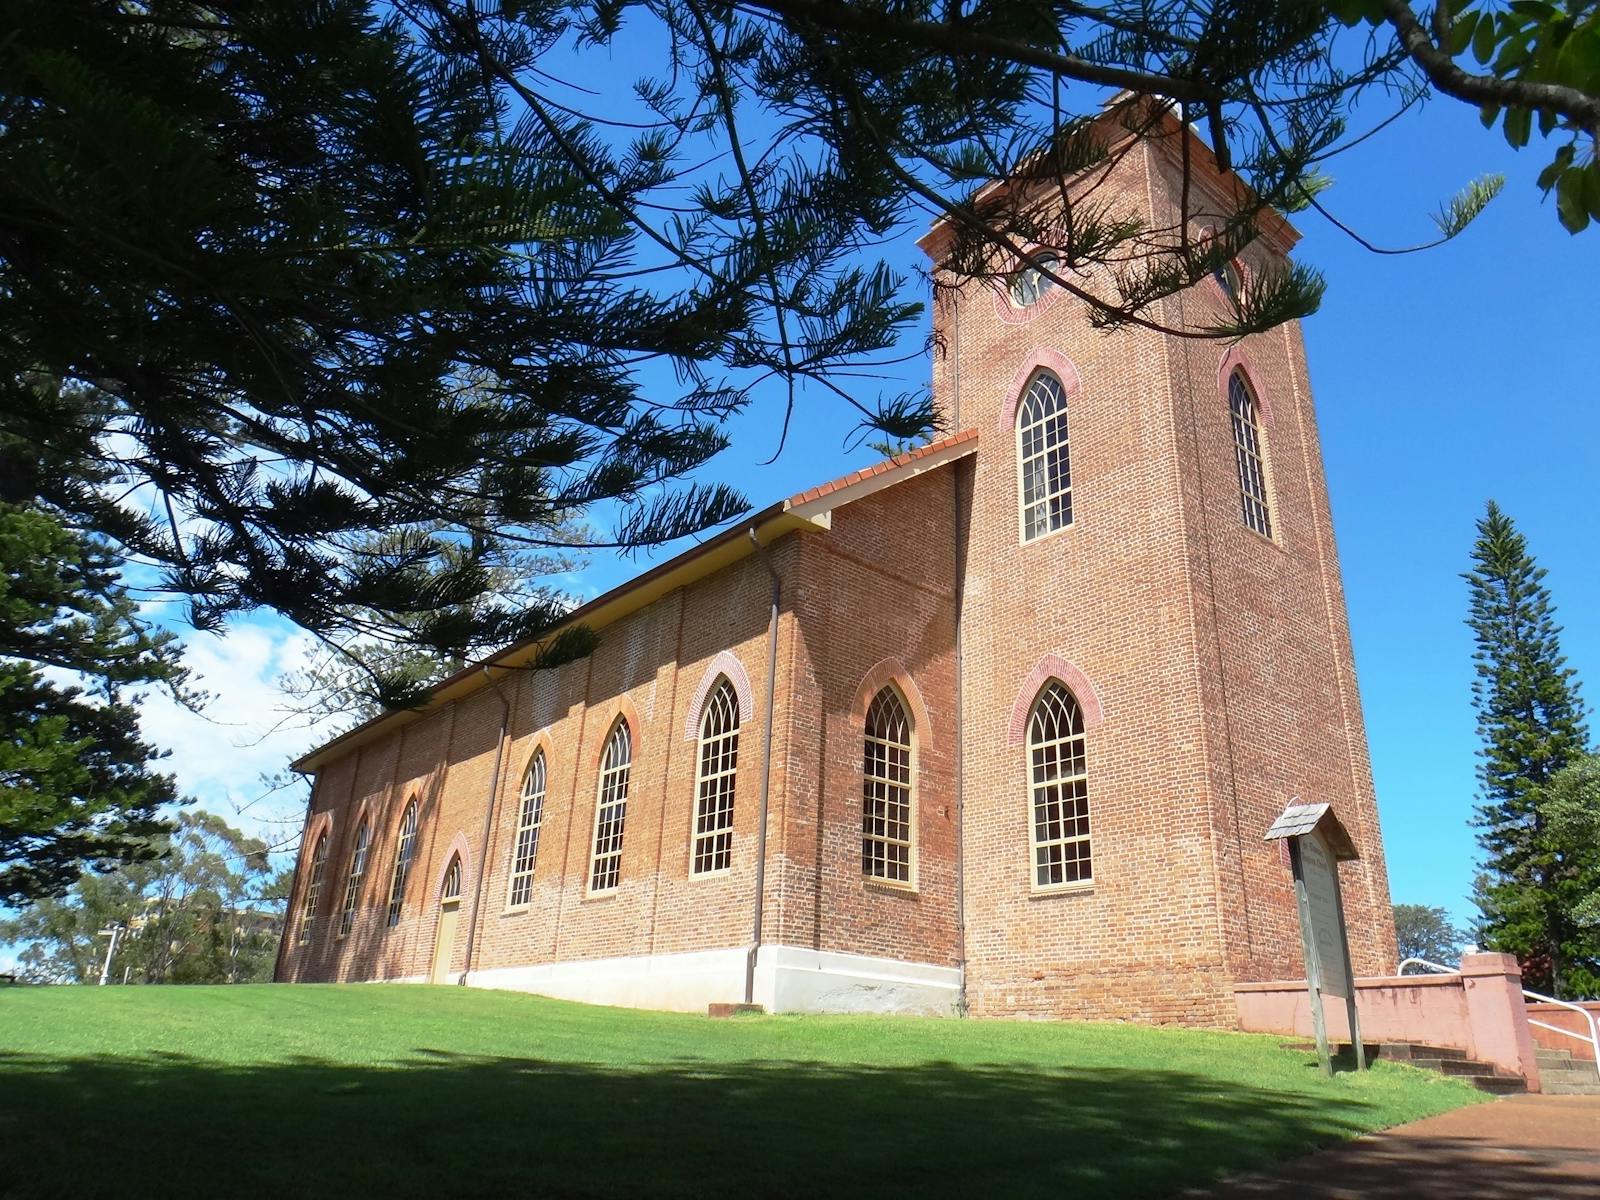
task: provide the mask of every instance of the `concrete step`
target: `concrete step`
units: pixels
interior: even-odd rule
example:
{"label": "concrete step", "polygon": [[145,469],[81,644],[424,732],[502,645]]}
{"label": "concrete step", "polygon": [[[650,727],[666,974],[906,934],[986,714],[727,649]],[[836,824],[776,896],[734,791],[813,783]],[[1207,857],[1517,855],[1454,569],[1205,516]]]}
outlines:
{"label": "concrete step", "polygon": [[1495,1073],[1494,1068],[1489,1064],[1467,1059],[1412,1058],[1408,1064],[1423,1069],[1436,1071],[1449,1076],[1475,1076]]}
{"label": "concrete step", "polygon": [[[1368,1062],[1380,1058],[1438,1072],[1470,1083],[1480,1090],[1496,1094],[1514,1094],[1526,1091],[1526,1084],[1522,1077],[1498,1073],[1493,1065],[1469,1058],[1461,1049],[1409,1043],[1369,1043],[1364,1045]],[[1353,1046],[1349,1043],[1340,1043],[1329,1046],[1336,1060],[1348,1064],[1353,1063]],[[1282,1048],[1303,1051],[1315,1051],[1314,1042],[1282,1043]]]}
{"label": "concrete step", "polygon": [[1468,1059],[1440,1059],[1414,1058],[1407,1064],[1417,1068],[1431,1070],[1470,1083],[1480,1090],[1497,1094],[1521,1093],[1526,1090],[1526,1082],[1519,1076],[1498,1073],[1492,1065]]}
{"label": "concrete step", "polygon": [[1541,1050],[1536,1053],[1536,1061],[1541,1070],[1565,1070],[1581,1064],[1565,1052],[1552,1052]]}
{"label": "concrete step", "polygon": [[1520,1094],[1526,1092],[1526,1083],[1521,1077],[1493,1074],[1456,1076],[1472,1084],[1479,1090],[1494,1094]]}
{"label": "concrete step", "polygon": [[[1419,1058],[1435,1060],[1468,1060],[1466,1052],[1457,1048],[1411,1043],[1383,1043],[1378,1045],[1377,1050],[1379,1056],[1394,1061],[1412,1061]],[[1340,1049],[1348,1051],[1348,1044],[1344,1044]]]}
{"label": "concrete step", "polygon": [[1546,1069],[1541,1065],[1540,1076],[1541,1090],[1546,1094],[1600,1096],[1600,1074],[1590,1063],[1582,1063],[1572,1068],[1564,1069]]}
{"label": "concrete step", "polygon": [[[1369,1063],[1378,1057],[1393,1061],[1408,1062],[1417,1057],[1463,1060],[1467,1058],[1466,1052],[1456,1048],[1409,1043],[1378,1043],[1366,1042],[1363,1047]],[[1335,1057],[1353,1058],[1353,1045],[1348,1042],[1330,1043],[1330,1051]],[[1301,1051],[1316,1051],[1315,1043],[1308,1041],[1280,1043],[1280,1048]]]}

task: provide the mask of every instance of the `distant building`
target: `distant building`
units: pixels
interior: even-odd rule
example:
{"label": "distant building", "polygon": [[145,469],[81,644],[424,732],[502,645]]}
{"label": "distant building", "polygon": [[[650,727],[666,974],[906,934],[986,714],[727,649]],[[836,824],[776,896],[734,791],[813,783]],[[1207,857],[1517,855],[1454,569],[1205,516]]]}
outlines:
{"label": "distant building", "polygon": [[[1292,324],[1232,346],[1135,329],[1110,335],[1092,329],[1079,302],[1026,271],[1006,287],[972,281],[937,302],[934,392],[951,434],[919,450],[783,500],[574,613],[602,636],[593,654],[555,670],[527,670],[536,647],[518,646],[441,684],[421,711],[380,716],[303,758],[316,780],[277,975],[280,980],[450,980],[616,1004],[693,1009],[752,996],[770,1008],[950,1012],[962,997],[971,1012],[1232,1025],[1234,983],[1303,974],[1290,871],[1262,834],[1292,797],[1332,803],[1363,856],[1343,869],[1356,971],[1380,972],[1395,960],[1384,859],[1301,332]],[[1174,119],[1125,159],[1108,182],[1160,224],[1177,212],[1179,142],[1188,136],[1200,196],[1239,186]],[[1225,304],[1224,289],[1286,257],[1298,234],[1270,213],[1243,261],[1167,303],[1170,315]],[[938,265],[941,229],[923,241]]]}

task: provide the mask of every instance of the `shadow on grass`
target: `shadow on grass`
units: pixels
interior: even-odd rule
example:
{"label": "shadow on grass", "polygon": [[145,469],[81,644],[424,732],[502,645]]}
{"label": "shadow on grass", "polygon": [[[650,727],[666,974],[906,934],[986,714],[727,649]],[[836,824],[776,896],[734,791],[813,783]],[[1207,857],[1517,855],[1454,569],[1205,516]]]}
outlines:
{"label": "shadow on grass", "polygon": [[565,1196],[980,1197],[1160,1195],[1349,1136],[1368,1125],[1360,1101],[1268,1091],[1171,1071],[1015,1068],[930,1064],[901,1068],[768,1061],[731,1064],[681,1061],[631,1070],[529,1059],[472,1057],[419,1047],[408,1060],[387,1066],[360,1066],[309,1059],[251,1066],[221,1064],[177,1055],[67,1058],[0,1053],[0,1197],[15,1200],[73,1196]]}

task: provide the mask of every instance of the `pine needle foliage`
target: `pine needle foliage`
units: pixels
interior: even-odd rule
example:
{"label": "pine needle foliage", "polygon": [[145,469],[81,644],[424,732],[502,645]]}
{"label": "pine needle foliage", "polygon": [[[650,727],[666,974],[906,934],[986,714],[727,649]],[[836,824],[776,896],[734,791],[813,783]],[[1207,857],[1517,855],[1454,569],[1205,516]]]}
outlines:
{"label": "pine needle foliage", "polygon": [[156,856],[152,840],[170,828],[159,813],[178,797],[172,778],[159,771],[160,753],[140,737],[137,704],[141,689],[161,686],[181,694],[185,677],[170,636],[150,629],[118,582],[119,559],[104,541],[72,529],[49,513],[0,501],[0,905],[14,905],[61,893],[85,870],[102,872]]}
{"label": "pine needle foliage", "polygon": [[[529,555],[571,549],[573,523],[587,510],[619,514],[590,544],[646,547],[691,534],[744,512],[746,500],[722,484],[681,482],[725,446],[719,418],[742,406],[760,378],[823,371],[892,342],[917,308],[894,300],[899,282],[881,271],[831,271],[821,220],[847,250],[857,235],[775,182],[788,222],[764,247],[731,247],[689,287],[656,287],[625,212],[662,180],[666,151],[658,131],[616,150],[570,117],[541,125],[436,28],[409,22],[402,7],[355,0],[268,3],[69,0],[3,6],[0,64],[8,83],[0,105],[0,423],[31,454],[73,464],[67,472],[28,469],[0,485],[17,503],[45,505],[110,538],[130,563],[148,566],[201,630],[258,607],[275,609],[341,651],[372,638],[456,658],[543,632],[567,607],[555,592],[496,595],[505,571],[527,583]],[[797,319],[781,355],[749,314],[782,268]],[[415,701],[415,680],[376,671],[373,689],[387,707]],[[675,395],[640,370],[654,361],[681,384]]]}
{"label": "pine needle foliage", "polygon": [[[1541,808],[1554,837],[1569,855],[1582,856],[1584,848],[1600,847],[1600,755],[1590,754],[1570,763],[1555,775],[1542,795]],[[1600,933],[1600,869],[1590,869],[1580,881],[1581,893],[1571,911],[1574,919],[1591,933]],[[1589,989],[1592,996],[1599,989]]]}
{"label": "pine needle foliage", "polygon": [[1588,733],[1574,670],[1567,666],[1544,569],[1538,566],[1511,518],[1490,501],[1472,551],[1473,569],[1465,575],[1471,597],[1467,622],[1475,637],[1473,699],[1481,745],[1478,771],[1482,800],[1476,816],[1486,875],[1479,886],[1480,937],[1489,948],[1519,955],[1529,987],[1554,994],[1592,992],[1600,982],[1600,939],[1582,929],[1572,915],[1600,868],[1600,849],[1568,846],[1552,834],[1542,808],[1543,796],[1562,770],[1585,756]]}
{"label": "pine needle foliage", "polygon": [[[0,423],[36,453],[84,468],[35,474],[33,499],[104,535],[210,630],[253,608],[277,609],[365,671],[360,645],[460,659],[549,629],[565,598],[528,586],[544,551],[566,552],[585,513],[606,515],[588,545],[638,549],[697,532],[745,511],[744,497],[696,475],[724,445],[723,420],[770,389],[790,420],[817,395],[857,407],[866,434],[916,440],[933,426],[932,400],[878,396],[875,370],[891,361],[922,309],[876,247],[908,224],[940,220],[952,235],[938,284],[1005,279],[1027,265],[1073,295],[1096,325],[1231,340],[1315,311],[1323,284],[1311,267],[1251,272],[1231,312],[1193,316],[1166,301],[1260,239],[1270,210],[1327,210],[1325,165],[1364,135],[1355,114],[1369,97],[1402,111],[1433,88],[1503,111],[1509,136],[1533,118],[1563,145],[1550,186],[1568,223],[1592,207],[1593,5],[1520,5],[1514,21],[1475,3],[1443,6],[1430,31],[1404,3],[1167,0],[1047,5],[1009,0],[499,0],[0,0]],[[1175,161],[1177,201],[1150,215],[1105,185],[1118,158],[1147,152]],[[1439,233],[1454,237],[1493,195],[1491,180],[1444,204]],[[415,702],[418,686],[377,666],[368,691],[387,707]],[[612,79],[610,63],[643,47],[659,66],[637,81]],[[1220,185],[1196,161],[1208,155],[1246,186]]]}

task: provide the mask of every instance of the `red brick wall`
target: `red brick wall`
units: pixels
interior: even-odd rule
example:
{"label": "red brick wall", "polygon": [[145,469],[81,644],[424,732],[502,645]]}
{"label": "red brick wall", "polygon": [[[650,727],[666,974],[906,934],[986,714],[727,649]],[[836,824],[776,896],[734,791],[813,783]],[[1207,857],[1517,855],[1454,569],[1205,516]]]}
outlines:
{"label": "red brick wall", "polygon": [[[1175,390],[1192,413],[1186,446],[1186,513],[1199,640],[1214,665],[1208,680],[1209,750],[1216,790],[1218,855],[1231,967],[1240,980],[1281,978],[1304,971],[1289,875],[1278,848],[1260,842],[1260,834],[1290,798],[1332,803],[1363,857],[1340,868],[1356,972],[1379,975],[1393,971],[1396,955],[1385,861],[1302,332],[1297,322],[1245,340],[1238,348],[1192,341],[1174,344]],[[1272,410],[1260,427],[1267,448],[1273,523],[1271,542],[1247,529],[1240,518],[1232,433],[1225,392],[1226,374],[1241,361],[1253,387]],[[1159,218],[1175,219],[1179,179],[1174,166],[1152,173]],[[1196,308],[1220,304],[1219,292],[1207,284],[1171,301],[1168,314],[1196,320]],[[1259,244],[1244,254],[1246,273],[1270,270],[1283,262]]]}
{"label": "red brick wall", "polygon": [[[1097,333],[1070,296],[1018,314],[981,283],[937,304],[934,389],[953,429],[978,428],[978,453],[835,510],[831,531],[787,535],[769,551],[784,587],[778,646],[764,939],[788,945],[953,965],[964,962],[973,1012],[1232,1024],[1234,981],[1297,974],[1301,953],[1286,864],[1260,836],[1290,798],[1332,801],[1364,856],[1343,870],[1357,970],[1384,971],[1394,962],[1386,876],[1303,347],[1297,326],[1248,339],[1239,351],[1262,398],[1275,539],[1256,536],[1241,523],[1227,403],[1218,378],[1228,347],[1140,330]],[[311,833],[332,817],[331,853],[312,945],[285,947],[280,978],[359,979],[426,975],[432,954],[439,886],[452,845],[466,848],[455,970],[474,944],[473,969],[747,945],[750,935],[767,682],[768,570],[752,556],[606,627],[593,655],[550,672],[521,672],[481,691],[348,754],[320,773],[309,817]],[[1087,736],[1094,884],[1046,894],[1032,888],[1026,748],[1014,738],[1015,712],[1030,705],[1050,655],[1097,719]],[[873,689],[892,677],[907,695],[915,727],[918,858],[914,889],[865,881],[860,870],[862,714]],[[692,880],[688,855],[697,770],[694,705],[720,652],[734,655],[751,684],[740,736],[732,870]],[[1069,528],[1020,546],[1013,404],[1029,363],[1047,359],[1077,381],[1068,403],[1075,521]],[[605,897],[588,895],[599,755],[619,713],[633,724],[634,752],[620,888]],[[506,907],[520,786],[536,745],[545,746],[548,787],[531,903]],[[1099,192],[1170,220],[1174,179],[1154,150],[1135,152]],[[384,921],[399,820],[410,796],[422,804],[417,853],[399,926]],[[334,937],[355,828],[364,813],[375,823],[359,918],[347,939]],[[1169,322],[1193,321],[1221,297],[1207,282],[1162,309]],[[964,943],[957,902],[957,829],[965,875]],[[503,714],[508,732],[484,849]],[[1246,270],[1266,269],[1270,250],[1248,252]]]}
{"label": "red brick wall", "polygon": [[[471,929],[474,969],[746,945],[750,938],[765,715],[770,575],[754,556],[605,628],[594,655],[554,671],[519,673],[500,682],[511,709],[487,856],[481,845],[503,709],[489,688],[354,751],[321,772],[309,821],[333,815],[335,833],[313,943],[285,948],[282,978],[361,979],[426,975],[430,965],[441,881],[453,843],[465,843],[463,898],[452,969],[463,969]],[[785,536],[769,552],[785,587],[780,628],[764,938],[791,945],[947,964],[956,963],[953,661],[954,479],[946,468],[836,511],[831,533]],[[904,890],[865,881],[860,873],[861,720],[866,676],[874,665],[893,659],[915,720],[918,821],[917,886]],[[741,715],[732,870],[709,877],[690,877],[689,846],[697,776],[697,720],[689,713],[718,654],[733,654],[749,680],[749,712]],[[603,897],[588,892],[600,753],[616,716],[636,722],[621,884]],[[521,783],[537,744],[546,749],[546,797],[531,902],[512,910],[507,906]],[[358,810],[374,821],[374,839],[357,922],[345,939],[334,936]],[[411,795],[421,798],[419,835],[401,923],[387,928],[386,905],[401,816]],[[472,914],[478,873],[488,869],[478,916]]]}
{"label": "red brick wall", "polygon": [[[953,590],[956,543],[954,473],[946,466],[835,511],[828,536],[800,538],[801,557],[790,600],[795,616],[789,719],[788,787],[782,828],[779,924],[773,935],[784,944],[956,966],[955,869]],[[873,693],[892,679],[908,697],[913,749],[916,850],[915,887],[867,879],[861,871],[861,817],[864,713]]]}
{"label": "red brick wall", "polygon": [[[749,942],[767,664],[769,576],[753,557],[655,603],[605,629],[594,655],[552,671],[522,672],[498,680],[511,712],[487,854],[482,845],[503,709],[497,692],[487,688],[335,761],[318,778],[309,821],[331,811],[336,826],[313,944],[287,947],[281,976],[298,979],[359,979],[425,975],[429,968],[448,848],[459,835],[468,847],[453,969],[463,969],[471,929],[474,970],[561,960],[673,952]],[[752,712],[741,716],[732,867],[728,873],[689,879],[689,842],[697,775],[697,742],[685,738],[689,707],[708,666],[721,650],[736,656],[752,684]],[[625,711],[633,722],[633,754],[620,886],[611,894],[588,894],[600,755],[615,718]],[[509,880],[523,776],[540,744],[544,745],[548,777],[531,903],[509,909]],[[356,808],[365,804],[375,817],[375,838],[358,920],[348,939],[335,938]],[[401,924],[389,930],[384,918],[404,801],[414,794],[422,798],[417,847]],[[797,551],[792,536],[771,551],[780,571],[793,565]],[[488,869],[476,918],[477,877],[486,861]],[[296,914],[303,902],[303,878],[294,893]]]}
{"label": "red brick wall", "polygon": [[[1216,381],[1224,344],[1180,339],[1137,328],[1108,334],[1091,329],[1082,305],[1064,294],[1030,314],[1015,313],[984,283],[945,296],[936,313],[935,391],[953,425],[983,430],[973,485],[966,591],[962,601],[968,998],[976,1013],[1103,1016],[1230,1024],[1230,981],[1297,972],[1300,950],[1287,868],[1259,837],[1291,797],[1332,801],[1365,854],[1345,883],[1358,970],[1392,965],[1393,939],[1377,822],[1299,328],[1248,339],[1245,348],[1275,419],[1263,432],[1269,443],[1276,542],[1252,534],[1240,520],[1229,411]],[[1103,704],[1104,722],[1087,735],[1094,886],[1044,895],[1031,889],[1026,750],[1007,737],[1019,690],[1042,655],[1054,652],[1082,669]],[[1021,368],[1055,353],[1069,357],[1080,385],[1068,401],[1074,509],[1071,527],[1020,546],[1016,438],[1010,418]],[[1171,181],[1152,151],[1134,153],[1099,192],[1169,220]],[[1171,303],[1162,315],[1176,322],[1221,299],[1208,282]]]}

